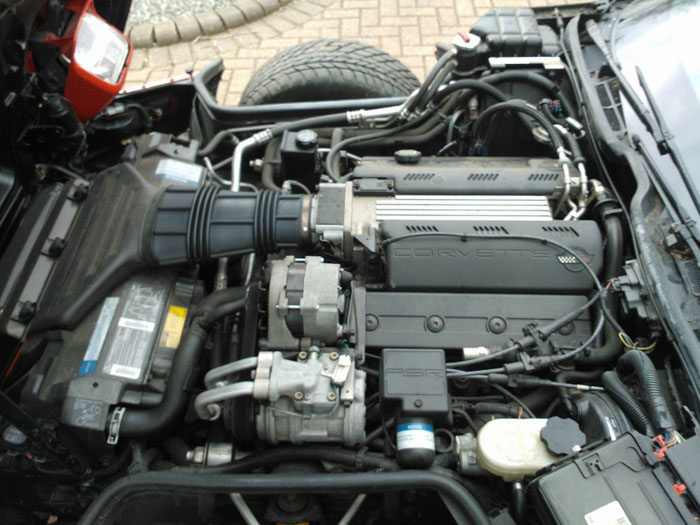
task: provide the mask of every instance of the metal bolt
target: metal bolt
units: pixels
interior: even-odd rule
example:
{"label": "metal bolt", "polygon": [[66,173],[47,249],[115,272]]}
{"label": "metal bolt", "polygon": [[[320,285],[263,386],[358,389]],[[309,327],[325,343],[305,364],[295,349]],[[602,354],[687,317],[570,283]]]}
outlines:
{"label": "metal bolt", "polygon": [[506,321],[502,318],[497,316],[489,319],[487,325],[490,332],[497,334],[503,333],[506,329],[507,325]]}
{"label": "metal bolt", "polygon": [[308,353],[305,351],[300,351],[298,354],[298,359],[301,360],[306,360],[308,357]]}
{"label": "metal bolt", "polygon": [[339,354],[336,352],[331,352],[329,356],[331,360],[337,360],[339,358]]}
{"label": "metal bolt", "polygon": [[437,333],[443,330],[444,326],[444,320],[440,316],[434,315],[428,318],[426,323],[428,330],[434,333]]}
{"label": "metal bolt", "polygon": [[418,408],[421,408],[423,405],[423,401],[420,399],[416,399],[414,402],[414,406]]}
{"label": "metal bolt", "polygon": [[559,329],[559,333],[566,336],[571,335],[574,331],[574,324],[571,322],[565,325]]}
{"label": "metal bolt", "polygon": [[579,453],[581,450],[581,446],[579,445],[574,445],[572,448],[572,452],[575,454]]}
{"label": "metal bolt", "polygon": [[335,401],[336,399],[336,394],[333,392],[329,392],[327,396],[328,400],[331,401]]}
{"label": "metal bolt", "polygon": [[366,330],[369,331],[373,331],[377,329],[379,325],[379,321],[377,317],[371,314],[366,316]]}
{"label": "metal bolt", "polygon": [[294,393],[294,399],[298,401],[299,401],[303,400],[304,396],[303,392],[299,391]]}

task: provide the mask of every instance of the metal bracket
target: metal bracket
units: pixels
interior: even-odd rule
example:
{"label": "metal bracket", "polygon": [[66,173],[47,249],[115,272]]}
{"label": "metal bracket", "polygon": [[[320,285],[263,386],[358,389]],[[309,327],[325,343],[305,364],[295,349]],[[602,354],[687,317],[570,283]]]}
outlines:
{"label": "metal bracket", "polygon": [[113,413],[110,421],[107,439],[106,441],[108,445],[115,445],[118,443],[120,427],[125,413],[126,409],[125,407],[117,407]]}

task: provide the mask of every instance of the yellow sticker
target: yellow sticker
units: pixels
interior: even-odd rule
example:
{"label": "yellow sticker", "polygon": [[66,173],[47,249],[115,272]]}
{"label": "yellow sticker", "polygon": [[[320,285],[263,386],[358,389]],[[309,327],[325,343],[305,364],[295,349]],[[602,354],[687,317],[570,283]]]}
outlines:
{"label": "yellow sticker", "polygon": [[187,315],[188,309],[184,307],[174,306],[170,306],[168,312],[164,325],[160,341],[160,346],[174,349],[178,347],[185,323]]}

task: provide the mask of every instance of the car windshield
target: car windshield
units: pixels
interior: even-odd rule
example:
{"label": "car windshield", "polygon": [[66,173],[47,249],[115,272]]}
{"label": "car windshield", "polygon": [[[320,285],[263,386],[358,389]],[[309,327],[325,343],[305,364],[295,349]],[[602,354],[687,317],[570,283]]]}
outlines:
{"label": "car windshield", "polygon": [[[693,0],[638,0],[626,9],[614,33],[614,48],[617,60],[625,76],[636,91],[642,101],[648,102],[638,82],[635,66],[640,68],[696,186],[700,188],[700,76],[700,2]],[[686,192],[682,191],[683,183],[669,156],[657,156],[657,149],[651,136],[626,104],[623,108],[629,131],[640,135],[649,151],[654,153],[655,159],[670,188],[674,189],[679,204],[697,221],[699,216]]]}

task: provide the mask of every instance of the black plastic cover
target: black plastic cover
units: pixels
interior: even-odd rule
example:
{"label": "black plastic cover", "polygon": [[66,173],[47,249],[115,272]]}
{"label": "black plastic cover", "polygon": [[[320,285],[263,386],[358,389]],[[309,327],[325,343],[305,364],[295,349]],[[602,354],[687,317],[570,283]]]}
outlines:
{"label": "black plastic cover", "polygon": [[549,417],[546,424],[540,431],[540,438],[545,444],[549,452],[555,455],[562,456],[571,454],[575,450],[582,447],[586,444],[586,437],[579,427],[578,423],[571,418]]}
{"label": "black plastic cover", "polygon": [[445,368],[445,352],[440,349],[427,349],[419,350],[410,348],[400,349],[383,349],[381,364],[380,398],[384,409],[397,409],[401,417],[426,418],[438,423],[447,421],[450,407]]}
{"label": "black plastic cover", "polygon": [[392,181],[394,191],[398,194],[423,195],[538,195],[550,197],[557,195],[563,188],[563,172],[556,159],[543,158],[487,157],[426,157],[412,164],[399,163],[393,157],[364,157],[358,163],[353,172],[354,179],[377,178],[385,178]]}
{"label": "black plastic cover", "polygon": [[[693,517],[686,507],[684,498],[675,492],[673,486],[678,481],[665,462],[657,463],[651,440],[635,431],[580,455],[572,462],[565,464],[535,480],[528,488],[528,493],[534,500],[537,510],[544,522],[549,524],[598,523],[614,523],[639,525],[665,523],[694,523]],[[700,472],[700,458],[696,455],[690,458],[695,472]]]}
{"label": "black plastic cover", "polygon": [[543,53],[543,37],[540,32],[534,10],[527,8],[513,9],[509,8],[491,9],[470,28],[470,32],[480,37],[488,44],[491,54],[507,56],[537,56]]}
{"label": "black plastic cover", "polygon": [[[444,291],[467,290],[475,292],[515,292],[565,294],[590,291],[593,287],[591,277],[577,259],[562,249],[534,240],[502,237],[508,235],[524,235],[550,239],[566,246],[578,254],[598,273],[603,264],[603,250],[601,232],[594,221],[533,221],[525,222],[503,221],[416,221],[392,220],[383,222],[382,226],[384,239],[400,237],[416,231],[415,225],[420,225],[418,231],[429,231],[429,235],[417,235],[388,244],[386,250],[386,284],[389,289],[399,291]],[[457,236],[441,236],[437,233],[480,235],[465,241]]]}
{"label": "black plastic cover", "polygon": [[[585,304],[587,300],[586,296],[515,294],[475,294],[367,292],[365,302],[365,315],[376,317],[376,324],[365,330],[365,346],[376,348],[401,347],[459,349],[478,346],[499,347],[511,339],[522,338],[524,328],[531,323],[547,324]],[[591,335],[590,313],[586,312],[559,333],[555,333],[551,339],[555,344],[576,346]],[[438,322],[436,326],[427,327],[429,320]]]}

